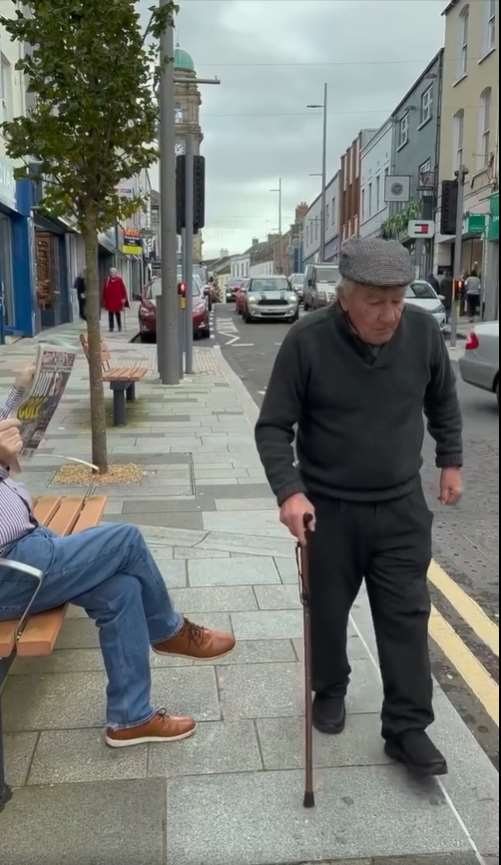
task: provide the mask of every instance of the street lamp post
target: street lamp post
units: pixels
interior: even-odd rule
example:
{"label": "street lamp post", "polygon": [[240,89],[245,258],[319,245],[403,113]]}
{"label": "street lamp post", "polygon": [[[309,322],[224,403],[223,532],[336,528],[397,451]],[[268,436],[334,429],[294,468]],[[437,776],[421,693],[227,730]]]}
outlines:
{"label": "street lamp post", "polygon": [[324,99],[322,104],[311,104],[306,107],[313,109],[323,109],[323,131],[322,154],[322,182],[321,205],[320,234],[320,239],[319,258],[322,263],[325,259],[326,237],[326,198],[327,176],[327,129],[328,107],[328,84],[324,83]]}
{"label": "street lamp post", "polygon": [[464,197],[466,180],[470,170],[462,164],[456,173],[458,186],[455,249],[454,254],[454,267],[453,302],[451,324],[451,334],[450,341],[451,347],[456,347],[457,343],[459,319],[458,297],[457,293],[459,282],[462,277],[462,245],[464,214]]}
{"label": "street lamp post", "polygon": [[282,179],[280,176],[278,183],[278,187],[269,191],[272,193],[278,193],[278,222],[279,244],[279,266],[281,271],[283,270],[282,253],[282,228],[283,224],[282,219],[282,208],[283,192]]}

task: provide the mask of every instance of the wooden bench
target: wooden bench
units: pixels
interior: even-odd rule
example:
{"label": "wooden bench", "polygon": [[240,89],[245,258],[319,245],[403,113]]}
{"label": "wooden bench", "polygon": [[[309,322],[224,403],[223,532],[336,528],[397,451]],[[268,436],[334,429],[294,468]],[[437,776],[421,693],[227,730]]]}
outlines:
{"label": "wooden bench", "polygon": [[[126,402],[135,402],[135,385],[145,377],[148,372],[148,367],[142,364],[135,364],[124,367],[113,367],[111,355],[107,346],[103,341],[101,355],[101,362],[103,381],[110,384],[110,388],[113,393],[113,417],[115,426],[126,426]],[[87,337],[82,333],[80,337],[81,344],[88,361],[89,358],[89,350]]]}
{"label": "wooden bench", "polygon": [[[64,621],[68,605],[18,620],[0,621],[0,812],[11,797],[11,792],[5,778],[1,701],[2,688],[15,657],[41,657],[50,655],[53,651]],[[61,536],[68,536],[99,525],[107,500],[103,495],[88,498],[47,496],[39,499],[36,503],[34,510],[37,520]],[[17,574],[17,579],[30,579]],[[33,578],[34,592],[37,580]]]}

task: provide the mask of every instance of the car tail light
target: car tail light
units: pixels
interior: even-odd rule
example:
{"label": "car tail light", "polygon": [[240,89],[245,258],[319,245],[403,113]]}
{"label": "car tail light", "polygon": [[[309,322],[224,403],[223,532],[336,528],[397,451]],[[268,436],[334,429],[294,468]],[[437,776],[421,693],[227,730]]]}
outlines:
{"label": "car tail light", "polygon": [[477,350],[480,346],[480,342],[477,334],[473,330],[470,334],[466,344],[466,350]]}

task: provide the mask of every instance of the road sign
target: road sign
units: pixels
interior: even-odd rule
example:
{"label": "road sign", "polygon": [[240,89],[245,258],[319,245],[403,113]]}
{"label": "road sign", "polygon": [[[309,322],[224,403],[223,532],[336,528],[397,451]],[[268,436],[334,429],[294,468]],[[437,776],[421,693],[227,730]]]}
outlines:
{"label": "road sign", "polygon": [[435,233],[435,224],[433,221],[425,220],[411,220],[408,224],[408,236],[411,238],[419,238],[430,239],[434,237]]}

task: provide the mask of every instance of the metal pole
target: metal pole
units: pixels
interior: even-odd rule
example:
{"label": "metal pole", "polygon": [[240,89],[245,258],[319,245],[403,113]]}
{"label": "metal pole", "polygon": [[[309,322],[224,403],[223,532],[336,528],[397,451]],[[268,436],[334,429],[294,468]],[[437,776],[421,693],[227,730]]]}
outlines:
{"label": "metal pole", "polygon": [[282,179],[280,176],[279,181],[278,193],[279,197],[279,265],[280,275],[284,272],[283,264],[282,243],[282,234],[283,230],[282,215]]}
{"label": "metal pole", "polygon": [[185,233],[186,253],[186,272],[185,277],[187,288],[187,302],[185,316],[185,364],[186,374],[193,374],[193,234],[194,212],[194,142],[192,133],[188,133],[186,137],[186,225]]}
{"label": "metal pole", "polygon": [[324,113],[323,122],[323,141],[322,164],[322,185],[321,208],[320,245],[320,262],[325,261],[326,233],[326,197],[327,175],[327,135],[328,87],[327,82],[324,86],[324,96],[323,109]]}
{"label": "metal pole", "polygon": [[[159,143],[160,147],[161,230],[162,272],[162,293],[158,306],[157,339],[158,365],[161,382],[166,385],[175,385],[179,383],[178,355],[178,307],[176,269],[177,244],[176,201],[175,113],[174,58],[174,21],[170,19],[160,39],[161,78],[159,91],[160,111]],[[167,6],[170,0],[159,0],[161,8]]]}
{"label": "metal pole", "polygon": [[454,279],[453,300],[451,324],[451,347],[456,347],[457,343],[459,316],[459,312],[457,292],[457,281],[461,279],[462,275],[462,245],[464,212],[464,193],[466,178],[469,172],[467,168],[462,165],[457,173],[458,187],[456,230],[454,261]]}

